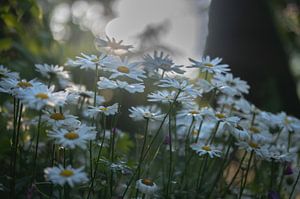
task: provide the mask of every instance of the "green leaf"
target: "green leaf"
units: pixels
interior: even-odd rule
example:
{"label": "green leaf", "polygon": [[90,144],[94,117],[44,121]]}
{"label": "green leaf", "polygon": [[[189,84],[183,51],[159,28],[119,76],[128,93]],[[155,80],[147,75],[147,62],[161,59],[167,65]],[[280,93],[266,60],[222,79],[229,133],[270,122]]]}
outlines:
{"label": "green leaf", "polygon": [[0,52],[3,51],[10,49],[12,46],[13,41],[12,40],[11,38],[2,38],[4,39],[0,39]]}

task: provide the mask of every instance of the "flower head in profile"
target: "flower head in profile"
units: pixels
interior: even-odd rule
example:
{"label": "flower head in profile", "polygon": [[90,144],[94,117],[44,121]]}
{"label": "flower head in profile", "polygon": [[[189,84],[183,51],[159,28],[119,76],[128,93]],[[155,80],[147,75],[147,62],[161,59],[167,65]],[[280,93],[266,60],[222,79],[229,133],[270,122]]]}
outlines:
{"label": "flower head in profile", "polygon": [[66,71],[63,70],[65,69],[61,66],[56,65],[42,64],[36,64],[35,67],[36,67],[36,71],[38,72],[44,77],[48,79],[50,79],[56,77],[59,79],[69,79],[70,77],[69,73]]}
{"label": "flower head in profile", "polygon": [[18,79],[19,77],[19,73],[15,72],[12,72],[8,69],[2,65],[0,65],[0,79],[5,78]]}
{"label": "flower head in profile", "polygon": [[162,70],[164,72],[172,72],[180,74],[182,74],[186,72],[180,68],[184,67],[181,65],[175,65],[171,58],[170,59],[168,54],[164,56],[163,52],[160,52],[159,56],[157,52],[158,51],[154,51],[153,58],[152,56],[148,54],[143,57],[144,61],[141,63],[145,66],[145,70],[146,70],[150,73],[157,72],[160,70]]}
{"label": "flower head in profile", "polygon": [[220,91],[230,96],[246,94],[250,93],[249,92],[249,88],[250,88],[246,81],[244,81],[239,78],[234,78],[232,74],[230,73],[226,73],[225,75],[221,74],[216,74],[212,80],[213,83],[217,85],[223,85],[220,87]]}
{"label": "flower head in profile", "polygon": [[126,77],[139,81],[144,81],[140,78],[145,78],[147,77],[143,74],[146,73],[141,69],[138,67],[140,63],[136,62],[132,62],[130,63],[126,57],[123,61],[120,57],[114,56],[110,56],[104,65],[105,66],[105,70],[109,71],[112,73],[109,78],[112,79],[114,79],[120,77]]}
{"label": "flower head in profile", "polygon": [[2,92],[10,94],[17,97],[21,93],[25,90],[29,88],[39,86],[37,85],[42,85],[42,83],[35,80],[35,79],[28,81],[23,79],[21,80],[10,78],[5,78],[0,81],[0,92]]}
{"label": "flower head in profile", "polygon": [[64,147],[74,149],[76,146],[85,149],[88,141],[93,140],[96,138],[96,132],[94,127],[89,127],[85,125],[81,125],[79,126],[75,126],[75,129],[66,129],[60,128],[54,129],[48,133],[49,137],[55,140],[55,143],[59,144]]}
{"label": "flower head in profile", "polygon": [[135,120],[137,121],[142,120],[148,119],[149,120],[158,120],[162,118],[163,116],[163,115],[159,109],[155,106],[139,106],[135,107],[131,107],[129,110],[130,114],[129,116]]}
{"label": "flower head in profile", "polygon": [[136,187],[140,192],[145,194],[147,195],[151,195],[155,194],[158,190],[158,188],[156,184],[150,179],[146,178],[142,179],[140,179],[136,181]]}
{"label": "flower head in profile", "polygon": [[67,129],[70,127],[78,126],[80,125],[80,121],[77,119],[78,117],[71,115],[67,113],[57,112],[51,110],[53,109],[50,109],[46,111],[42,111],[44,112],[43,119],[54,128],[63,128]]}
{"label": "flower head in profile", "polygon": [[195,89],[193,85],[188,82],[188,80],[182,79],[169,78],[165,78],[165,79],[160,80],[160,84],[158,85],[159,87],[168,88],[174,88],[180,90],[178,91],[187,92],[185,93],[189,94],[194,97],[199,96],[201,96],[201,91],[197,89]]}
{"label": "flower head in profile", "polygon": [[39,110],[45,107],[46,106],[52,106],[50,107],[59,106],[63,106],[65,103],[67,94],[64,91],[54,92],[54,86],[53,86],[49,88],[45,85],[41,84],[34,87],[31,87],[21,92],[20,93],[19,95],[23,103],[27,105],[29,107],[33,109]]}
{"label": "flower head in profile", "polygon": [[189,59],[192,63],[192,65],[187,67],[190,68],[199,68],[201,72],[207,72],[213,74],[221,73],[225,73],[229,71],[230,71],[229,66],[226,64],[220,64],[222,60],[223,59],[216,57],[218,58],[212,59],[208,56],[205,57],[203,57],[198,61],[195,60],[190,58]]}
{"label": "flower head in profile", "polygon": [[50,181],[54,184],[57,184],[61,186],[65,185],[66,183],[70,185],[69,186],[73,187],[76,184],[81,184],[87,182],[88,180],[87,176],[85,172],[83,172],[84,168],[83,167],[76,169],[74,168],[70,165],[65,168],[61,165],[56,166],[58,167],[49,167],[44,170],[45,176],[46,179]]}
{"label": "flower head in profile", "polygon": [[115,115],[118,111],[119,107],[118,103],[116,103],[110,106],[102,106],[102,105],[97,107],[89,106],[86,112],[87,115],[91,117],[94,117],[98,115],[99,114],[103,114],[107,116],[111,115]]}
{"label": "flower head in profile", "polygon": [[299,133],[300,131],[300,120],[292,116],[288,116],[285,112],[280,112],[282,113],[277,114],[277,121],[279,126],[282,130],[282,132],[289,133],[287,132]]}
{"label": "flower head in profile", "polygon": [[104,52],[107,54],[119,55],[123,55],[131,51],[129,50],[134,47],[131,45],[126,45],[122,44],[123,42],[123,40],[118,41],[114,38],[109,38],[107,35],[105,40],[99,37],[95,39],[95,43],[96,47],[100,52]]}
{"label": "flower head in profile", "polygon": [[99,68],[101,68],[107,57],[105,54],[101,54],[100,56],[92,55],[94,54],[89,55],[82,53],[81,52],[81,56],[76,56],[76,58],[75,60],[69,59],[68,60],[65,64],[65,65],[73,67],[78,67],[81,69],[82,69],[89,70],[87,69],[95,70],[97,65],[98,65]]}
{"label": "flower head in profile", "polygon": [[207,155],[211,158],[217,157],[221,157],[222,152],[221,151],[216,149],[215,147],[211,145],[207,145],[200,143],[195,143],[191,145],[192,150],[193,150],[200,156]]}
{"label": "flower head in profile", "polygon": [[253,151],[257,156],[264,157],[269,154],[265,144],[264,142],[266,141],[259,136],[251,136],[251,138],[245,141],[240,141],[235,144],[248,152],[252,152]]}
{"label": "flower head in profile", "polygon": [[148,95],[148,101],[151,102],[171,103],[176,99],[176,102],[185,103],[191,103],[193,99],[192,96],[189,95],[183,92],[179,93],[179,96],[178,93],[179,92],[164,90],[160,91],[156,91],[149,94]]}
{"label": "flower head in profile", "polygon": [[143,83],[136,83],[130,84],[124,81],[116,80],[116,81],[108,79],[104,77],[100,77],[100,81],[97,82],[98,88],[99,89],[115,89],[120,88],[118,89],[123,89],[130,93],[140,93],[144,92],[144,89],[145,87]]}

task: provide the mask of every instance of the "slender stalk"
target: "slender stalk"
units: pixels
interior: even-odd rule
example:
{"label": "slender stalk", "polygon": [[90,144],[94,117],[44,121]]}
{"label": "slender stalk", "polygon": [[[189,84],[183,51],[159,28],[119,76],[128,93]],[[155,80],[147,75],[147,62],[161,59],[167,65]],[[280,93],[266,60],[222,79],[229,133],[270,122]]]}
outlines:
{"label": "slender stalk", "polygon": [[197,132],[197,136],[195,142],[197,143],[199,139],[202,126],[204,122],[205,117],[204,116],[200,124],[199,125],[198,131]]}
{"label": "slender stalk", "polygon": [[249,173],[251,162],[254,154],[254,150],[252,150],[250,156],[248,163],[246,172],[244,182],[242,185],[240,192],[239,199],[241,199],[243,192],[244,189],[247,182],[247,178]]}
{"label": "slender stalk", "polygon": [[229,154],[229,152],[233,142],[233,139],[230,135],[228,142],[229,144],[227,149],[226,152],[224,159],[221,164],[219,171],[215,180],[212,187],[211,191],[209,193],[207,198],[211,198],[210,197],[220,178],[222,173],[223,173],[223,171],[227,158]]}
{"label": "slender stalk", "polygon": [[14,198],[15,196],[15,191],[16,173],[16,166],[17,154],[19,142],[20,130],[21,124],[22,112],[23,108],[23,104],[20,105],[19,100],[18,99],[17,107],[18,105],[17,109],[18,109],[16,114],[16,118],[18,118],[15,125],[17,126],[15,138],[13,138],[14,140],[13,145],[14,143],[13,150],[12,167],[12,176],[11,193],[11,197]]}
{"label": "slender stalk", "polygon": [[[157,131],[152,139],[149,144],[149,145],[146,150],[144,154],[144,156],[142,160],[139,164],[137,168],[138,169],[141,165],[144,159],[145,159],[151,148],[158,136],[161,130],[166,119],[171,112],[178,97],[181,92],[181,90],[180,89],[174,99],[173,103],[171,104],[167,113],[164,117]],[[122,198],[124,198],[134,178],[137,173],[137,170],[136,171],[132,176],[129,181],[122,195]]]}
{"label": "slender stalk", "polygon": [[103,135],[100,148],[99,149],[96,162],[95,165],[94,171],[93,175],[91,179],[91,185],[90,183],[87,199],[91,198],[90,197],[92,189],[93,191],[94,181],[95,180],[97,173],[99,160],[100,160],[102,150],[104,143],[106,132],[106,117],[103,113],[102,117],[103,115]]}
{"label": "slender stalk", "polygon": [[34,156],[33,169],[33,178],[34,182],[36,180],[36,176],[37,162],[38,151],[39,141],[40,134],[41,128],[41,121],[42,111],[41,109],[39,113],[38,124],[37,135],[36,139],[36,143]]}
{"label": "slender stalk", "polygon": [[[202,186],[205,173],[205,168],[206,170],[209,155],[207,154],[205,155],[204,164],[202,168],[202,171],[200,176],[198,176],[197,185],[197,190],[200,191],[201,187]],[[200,182],[199,180],[200,177]]]}
{"label": "slender stalk", "polygon": [[224,193],[222,197],[222,198],[225,197],[226,194],[228,190],[229,190],[236,178],[241,169],[243,162],[247,154],[247,152],[246,150],[241,160],[238,168],[231,180],[227,187],[226,188]]}
{"label": "slender stalk", "polygon": [[212,144],[214,140],[216,135],[221,122],[222,121],[218,121],[216,125],[215,129],[210,140],[209,144]]}
{"label": "slender stalk", "polygon": [[[146,146],[148,133],[149,119],[146,119],[146,124],[144,134],[144,138],[142,147],[140,156],[139,161],[139,163],[137,164],[142,165],[142,163],[144,152]],[[137,181],[140,177],[141,171],[141,167],[138,167],[137,172]],[[139,191],[137,188],[136,193],[136,198],[138,195]]]}
{"label": "slender stalk", "polygon": [[170,190],[172,189],[170,182],[171,182],[172,172],[172,163],[173,159],[172,150],[172,138],[171,123],[171,118],[169,114],[169,141],[170,139],[169,148],[169,159],[170,157],[169,164],[169,172],[167,186],[166,196],[168,197],[169,195],[169,188]]}
{"label": "slender stalk", "polygon": [[[114,148],[115,142],[115,130],[114,128],[111,132],[111,163],[115,162],[114,161],[114,154],[115,146]],[[113,171],[114,170],[110,169],[110,182],[109,180],[110,184],[110,195],[112,198],[113,190]]]}
{"label": "slender stalk", "polygon": [[289,199],[291,199],[295,190],[295,189],[300,177],[300,170],[299,170],[297,178],[294,184],[291,192],[289,196]]}

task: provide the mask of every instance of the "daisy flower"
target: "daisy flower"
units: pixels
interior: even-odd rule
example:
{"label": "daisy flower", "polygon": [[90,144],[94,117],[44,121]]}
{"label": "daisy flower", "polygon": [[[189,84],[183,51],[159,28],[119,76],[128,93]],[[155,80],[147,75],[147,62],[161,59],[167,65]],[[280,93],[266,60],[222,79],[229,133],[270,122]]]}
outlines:
{"label": "daisy flower", "polygon": [[111,115],[115,115],[118,111],[119,106],[118,103],[116,103],[110,106],[101,106],[97,107],[89,106],[86,112],[86,115],[90,117],[94,117],[101,113],[107,116]]}
{"label": "daisy flower", "polygon": [[58,184],[62,186],[66,184],[67,183],[72,187],[76,184],[84,183],[88,181],[88,179],[86,173],[83,172],[84,168],[83,167],[76,169],[69,165],[65,168],[61,165],[56,166],[58,167],[49,167],[44,170],[45,176],[46,179],[50,181],[54,184]]}
{"label": "daisy flower", "polygon": [[234,78],[232,74],[230,73],[226,73],[225,75],[221,74],[215,74],[213,79],[212,80],[213,83],[215,84],[222,85],[222,86],[219,90],[224,93],[230,96],[245,94],[248,94],[249,92],[249,88],[250,88],[246,81],[244,81],[239,78]]}
{"label": "daisy flower", "polygon": [[197,152],[196,153],[200,156],[207,155],[205,154],[209,155],[210,158],[219,157],[221,157],[222,152],[220,150],[214,149],[216,148],[210,145],[206,145],[199,143],[195,143],[190,145],[191,149]]}
{"label": "daisy flower", "polygon": [[99,57],[95,55],[87,55],[83,53],[81,53],[81,56],[76,56],[76,58],[75,60],[69,59],[68,60],[65,64],[65,65],[73,67],[78,67],[81,69],[86,69],[84,70],[90,69],[94,70],[96,69],[96,65],[98,65],[98,67],[102,67],[107,57],[105,54],[101,54]]}
{"label": "daisy flower", "polygon": [[142,62],[142,63],[147,71],[150,72],[158,71],[159,69],[163,71],[164,72],[174,72],[179,74],[183,74],[186,72],[180,68],[184,67],[181,65],[174,65],[174,62],[169,57],[169,55],[164,56],[163,52],[160,52],[159,56],[157,52],[158,51],[154,51],[153,58],[152,56],[148,54],[144,56],[144,62]]}
{"label": "daisy flower", "polygon": [[156,91],[149,94],[148,95],[148,101],[153,102],[171,103],[174,102],[176,96],[179,95],[178,96],[176,100],[177,102],[186,103],[192,103],[190,102],[194,99],[191,96],[183,92],[178,95],[178,94],[178,93],[174,91],[170,91],[164,90],[162,91]]}
{"label": "daisy flower", "polygon": [[261,157],[265,157],[266,154],[268,154],[267,151],[268,150],[264,144],[264,141],[258,137],[250,137],[252,138],[246,141],[240,141],[235,144],[248,152],[252,152],[252,151],[257,155]]}
{"label": "daisy flower", "polygon": [[121,55],[130,52],[129,49],[133,48],[133,46],[131,45],[123,45],[123,40],[118,41],[117,42],[115,38],[111,38],[111,39],[107,36],[106,35],[106,40],[104,39],[99,38],[101,37],[96,38],[95,43],[97,49],[102,52],[103,51],[109,54]]}
{"label": "daisy flower", "polygon": [[49,132],[48,135],[49,137],[54,139],[56,143],[61,145],[66,148],[70,148],[73,149],[77,146],[83,149],[85,149],[88,141],[93,140],[96,138],[96,132],[94,127],[89,127],[85,125],[80,125],[79,127],[71,131],[66,129],[61,128],[57,128]]}
{"label": "daisy flower", "polygon": [[66,71],[63,70],[65,69],[61,66],[56,65],[42,64],[36,64],[35,67],[36,67],[36,71],[40,73],[42,76],[47,78],[48,79],[52,79],[50,78],[56,77],[60,79],[69,79],[70,77],[69,73]]}
{"label": "daisy flower", "polygon": [[145,72],[137,67],[141,63],[135,62],[129,63],[127,58],[126,58],[123,60],[122,61],[120,57],[112,57],[112,56],[108,59],[112,59],[105,63],[105,70],[109,71],[113,74],[110,75],[110,79],[114,79],[118,77],[126,77],[140,81],[144,81],[140,78],[146,78],[146,76],[144,74]]}
{"label": "daisy flower", "polygon": [[67,93],[66,93],[62,91],[58,92],[54,92],[54,85],[49,88],[45,85],[41,84],[34,87],[30,87],[22,92],[21,91],[19,95],[24,104],[33,109],[39,110],[45,107],[46,106],[52,106],[50,107],[58,106],[62,106],[65,104],[66,98]]}
{"label": "daisy flower", "polygon": [[118,88],[123,89],[129,92],[130,93],[140,93],[144,92],[144,90],[145,86],[141,83],[130,84],[124,81],[115,80],[117,81],[110,80],[104,77],[100,77],[100,81],[97,82],[98,88],[99,89],[116,89]]}
{"label": "daisy flower", "polygon": [[21,92],[26,89],[30,88],[31,87],[35,87],[39,85],[41,85],[43,84],[39,82],[34,79],[29,81],[23,79],[23,80],[14,79],[10,78],[5,78],[0,81],[0,92],[2,92],[10,94],[14,96],[16,96]]}
{"label": "daisy flower", "polygon": [[12,72],[8,69],[2,65],[0,65],[0,79],[5,78],[18,79],[19,77],[19,73],[15,72]]}
{"label": "daisy flower", "polygon": [[71,126],[78,126],[80,125],[80,121],[76,119],[79,117],[65,113],[63,113],[51,111],[52,109],[47,110],[49,111],[42,111],[46,114],[43,115],[43,120],[44,120],[54,128],[67,128]]}
{"label": "daisy flower", "polygon": [[226,64],[221,64],[219,63],[223,60],[222,59],[217,57],[218,58],[212,59],[208,56],[200,58],[202,59],[199,60],[201,61],[197,61],[190,58],[189,59],[192,63],[193,65],[186,67],[189,68],[199,68],[201,72],[206,72],[214,74],[221,73],[225,73],[229,71],[230,71],[229,66]]}
{"label": "daisy flower", "polygon": [[135,120],[138,121],[147,119],[152,120],[158,120],[162,118],[164,116],[159,109],[155,106],[139,106],[137,107],[131,107],[129,110],[129,112],[132,114],[128,115]]}
{"label": "daisy flower", "polygon": [[144,179],[140,179],[136,181],[136,187],[140,192],[145,194],[147,195],[151,195],[155,194],[158,190],[158,189],[157,185],[150,179],[146,178]]}
{"label": "daisy flower", "polygon": [[279,126],[282,130],[282,132],[287,132],[285,133],[291,132],[295,132],[299,133],[300,131],[300,120],[292,116],[288,116],[285,112],[282,112],[277,115],[277,119]]}
{"label": "daisy flower", "polygon": [[201,96],[201,92],[200,91],[193,88],[193,85],[189,84],[189,82],[188,81],[183,79],[184,80],[179,80],[172,78],[166,78],[161,80],[160,79],[160,84],[158,85],[159,87],[168,88],[175,88],[179,90],[187,93],[194,97],[199,96]]}

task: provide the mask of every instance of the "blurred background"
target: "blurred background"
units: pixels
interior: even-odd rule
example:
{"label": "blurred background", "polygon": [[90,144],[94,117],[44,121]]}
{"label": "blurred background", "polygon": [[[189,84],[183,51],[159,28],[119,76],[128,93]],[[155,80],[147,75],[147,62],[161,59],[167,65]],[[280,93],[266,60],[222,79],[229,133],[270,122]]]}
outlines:
{"label": "blurred background", "polygon": [[[247,81],[251,87],[251,91],[247,98],[260,108],[274,113],[283,110],[292,115],[300,116],[299,98],[300,94],[300,17],[299,1],[277,0],[229,0],[225,1],[205,0],[97,0],[1,0],[0,5],[0,63],[14,70],[20,71],[23,78],[33,78],[37,75],[33,66],[38,63],[43,63],[63,65],[68,57],[73,58],[82,52],[98,54],[94,44],[95,37],[114,37],[118,40],[124,40],[124,44],[131,44],[135,46],[134,53],[141,56],[146,53],[151,53],[155,50],[161,50],[171,55],[177,64],[187,64],[188,57],[198,59],[203,55],[209,55],[213,57],[222,57],[224,62],[231,66],[233,74]],[[197,78],[197,72],[189,71],[185,74],[191,78]]]}

